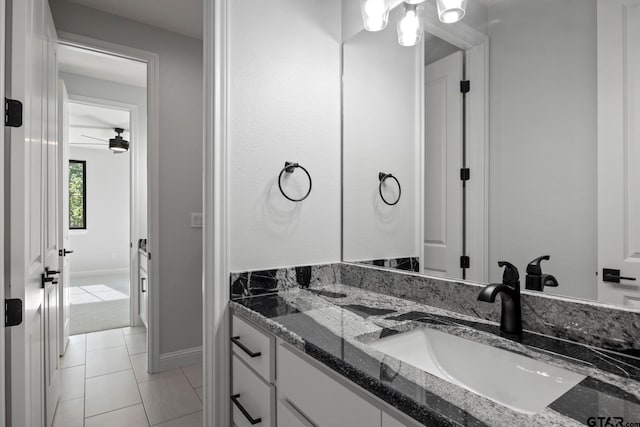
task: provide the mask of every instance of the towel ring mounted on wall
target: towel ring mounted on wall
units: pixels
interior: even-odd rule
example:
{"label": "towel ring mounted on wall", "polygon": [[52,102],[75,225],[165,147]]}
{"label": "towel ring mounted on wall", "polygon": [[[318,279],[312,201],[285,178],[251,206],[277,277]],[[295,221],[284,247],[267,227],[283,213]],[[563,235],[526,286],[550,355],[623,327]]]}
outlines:
{"label": "towel ring mounted on wall", "polygon": [[[379,176],[379,193],[381,198],[384,203],[390,206],[394,206],[400,201],[401,195],[402,189],[401,191],[401,186],[399,181],[396,177],[389,173],[380,172],[378,178]],[[382,190],[383,185],[387,179],[394,179],[397,184],[399,192],[396,200],[392,203],[386,200],[383,195]]]}
{"label": "towel ring mounted on wall", "polygon": [[[306,199],[310,195],[312,188],[312,179],[307,169],[297,163],[289,162],[285,162],[285,166],[281,171],[278,178],[278,184],[280,191],[285,198],[293,202],[300,202]],[[281,182],[283,174],[288,173],[293,173],[297,167],[303,171],[304,171],[308,178],[309,182],[309,187],[307,192],[302,198],[296,199],[289,197],[285,192],[282,187],[282,183]]]}

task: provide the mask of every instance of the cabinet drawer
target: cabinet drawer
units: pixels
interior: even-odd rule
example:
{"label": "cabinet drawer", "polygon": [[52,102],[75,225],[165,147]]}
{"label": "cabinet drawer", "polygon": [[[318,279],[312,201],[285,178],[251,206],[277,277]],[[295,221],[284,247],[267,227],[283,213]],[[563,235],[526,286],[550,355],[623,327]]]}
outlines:
{"label": "cabinet drawer", "polygon": [[233,353],[243,360],[263,378],[266,382],[273,383],[275,379],[275,369],[274,350],[275,342],[274,338],[259,330],[242,319],[234,315],[232,319],[232,341]]}
{"label": "cabinet drawer", "polygon": [[272,418],[274,414],[275,398],[275,390],[273,386],[266,383],[242,362],[237,356],[232,355],[232,367],[233,371],[232,380],[232,400],[233,410],[232,414],[233,422],[237,427],[249,427],[253,425],[258,425],[262,427],[275,427],[275,423]]}
{"label": "cabinet drawer", "polygon": [[306,417],[310,422],[319,427],[347,426],[352,427],[372,427],[381,425],[381,410],[376,407],[333,379],[323,372],[283,345],[279,345],[277,351],[278,375],[278,386],[279,396],[286,399]]}

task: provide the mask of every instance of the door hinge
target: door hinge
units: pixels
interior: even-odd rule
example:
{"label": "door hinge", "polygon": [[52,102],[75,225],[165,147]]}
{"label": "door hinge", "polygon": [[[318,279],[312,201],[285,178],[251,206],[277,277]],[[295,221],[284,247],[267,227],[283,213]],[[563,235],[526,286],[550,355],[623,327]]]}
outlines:
{"label": "door hinge", "polygon": [[460,179],[463,181],[469,181],[470,179],[470,169],[468,168],[461,168],[460,171]]}
{"label": "door hinge", "polygon": [[23,104],[19,101],[7,98],[5,98],[5,126],[10,127],[21,127],[23,123]]}
{"label": "door hinge", "polygon": [[22,323],[23,315],[22,301],[19,299],[5,299],[5,327],[19,326]]}
{"label": "door hinge", "polygon": [[461,269],[465,269],[470,268],[470,257],[468,256],[461,256],[460,259],[460,267]]}
{"label": "door hinge", "polygon": [[462,80],[464,81],[460,81],[460,91],[462,94],[466,94],[470,92],[470,81],[468,80]]}

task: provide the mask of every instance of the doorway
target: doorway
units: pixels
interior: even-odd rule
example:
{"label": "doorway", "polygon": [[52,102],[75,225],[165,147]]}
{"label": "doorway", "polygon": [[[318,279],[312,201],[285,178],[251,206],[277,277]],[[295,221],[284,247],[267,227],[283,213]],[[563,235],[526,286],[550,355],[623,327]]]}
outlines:
{"label": "doorway", "polygon": [[[147,229],[147,134],[148,66],[146,62],[71,42],[61,42],[59,48],[60,108],[62,112],[60,170],[64,171],[61,178],[60,216],[65,222],[61,224],[60,254],[64,264],[60,299],[63,308],[60,323],[64,338],[60,353],[64,368],[68,355],[73,359],[77,342],[109,343],[115,339],[127,347],[123,356],[148,355],[147,318],[148,265],[139,261],[146,256]],[[87,365],[92,353],[87,350]],[[146,278],[140,287],[142,274]]]}
{"label": "doorway", "polygon": [[75,335],[131,326],[130,301],[131,290],[130,221],[132,214],[130,203],[131,196],[130,161],[130,151],[113,152],[109,147],[109,140],[117,137],[115,130],[122,130],[123,140],[132,143],[131,151],[138,142],[131,139],[131,111],[93,104],[70,101],[68,107],[69,161],[68,165],[69,187],[68,213],[69,219],[71,256],[69,285],[70,319],[70,335]]}

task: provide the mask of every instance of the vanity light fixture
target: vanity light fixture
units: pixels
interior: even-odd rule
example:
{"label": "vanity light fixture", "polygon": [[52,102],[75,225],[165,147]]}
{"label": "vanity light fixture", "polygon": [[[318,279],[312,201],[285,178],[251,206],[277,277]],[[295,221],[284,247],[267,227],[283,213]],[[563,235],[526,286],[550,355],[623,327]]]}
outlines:
{"label": "vanity light fixture", "polygon": [[442,22],[448,24],[459,22],[465,15],[467,3],[467,0],[436,0],[439,19]]}
{"label": "vanity light fixture", "polygon": [[423,29],[421,23],[417,4],[406,3],[404,16],[399,20],[397,27],[399,44],[403,46],[415,46],[421,42],[423,34]]}
{"label": "vanity light fixture", "polygon": [[361,9],[363,24],[365,30],[374,32],[384,30],[387,26],[388,20],[391,3],[390,5],[391,0],[360,0]]}

